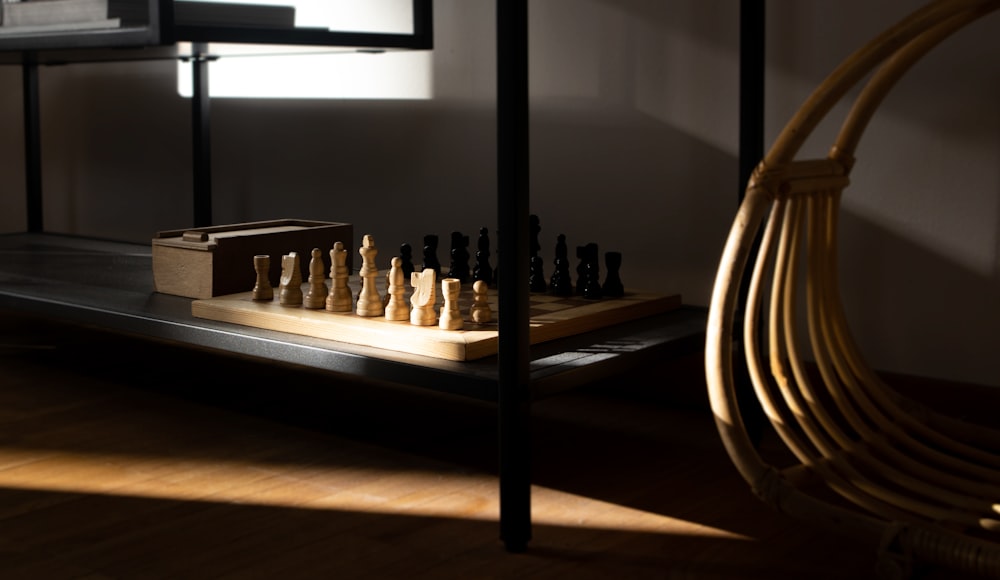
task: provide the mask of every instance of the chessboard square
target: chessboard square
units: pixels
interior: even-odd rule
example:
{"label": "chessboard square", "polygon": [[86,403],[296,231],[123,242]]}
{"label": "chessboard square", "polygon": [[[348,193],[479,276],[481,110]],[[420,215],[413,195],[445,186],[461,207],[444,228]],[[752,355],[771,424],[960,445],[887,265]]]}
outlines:
{"label": "chessboard square", "polygon": [[532,310],[547,312],[554,312],[573,307],[575,305],[562,302],[543,302],[541,303],[536,303],[531,306]]}
{"label": "chessboard square", "polygon": [[563,297],[540,294],[531,294],[530,299],[531,303],[536,304],[550,303],[557,302],[564,300]]}

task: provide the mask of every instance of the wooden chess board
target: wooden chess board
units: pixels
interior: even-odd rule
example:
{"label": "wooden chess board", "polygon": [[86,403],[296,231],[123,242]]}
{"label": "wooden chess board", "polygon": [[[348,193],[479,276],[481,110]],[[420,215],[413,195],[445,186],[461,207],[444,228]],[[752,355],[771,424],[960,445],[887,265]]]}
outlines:
{"label": "wooden chess board", "polygon": [[[470,323],[469,311],[472,301],[471,285],[464,285],[459,298],[459,306],[465,320],[465,329],[455,331],[443,330],[436,326],[415,326],[406,321],[389,321],[382,317],[362,317],[350,312],[339,313],[280,305],[277,300],[261,302],[252,300],[251,291],[192,301],[192,313],[195,317],[337,341],[457,361],[473,360],[496,354],[498,342],[496,290],[490,290],[489,302],[493,313],[493,321],[485,324]],[[590,300],[579,297],[559,297],[541,294],[531,294],[530,315],[530,342],[534,344],[565,337],[672,310],[682,305],[680,296],[639,293],[627,293],[623,298]],[[350,285],[355,296],[359,285],[355,279]],[[438,287],[437,302],[440,311],[442,298]],[[308,291],[308,284],[303,284],[303,292]]]}

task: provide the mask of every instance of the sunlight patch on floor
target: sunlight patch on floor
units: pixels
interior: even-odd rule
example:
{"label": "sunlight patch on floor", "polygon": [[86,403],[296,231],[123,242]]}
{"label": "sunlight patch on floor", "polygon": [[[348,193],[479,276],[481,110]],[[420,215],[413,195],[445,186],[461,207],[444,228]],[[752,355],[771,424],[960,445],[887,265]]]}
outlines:
{"label": "sunlight patch on floor", "polygon": [[[14,448],[0,448],[0,488],[58,493],[89,494],[171,500],[240,504],[260,506],[489,521],[498,520],[498,482],[493,476],[450,468],[431,470],[364,465],[294,464],[255,463],[250,461],[141,456],[121,454],[93,454]],[[745,536],[691,522],[539,486],[532,487],[533,522],[540,525],[664,534],[675,534],[682,528],[685,535],[750,540]]]}

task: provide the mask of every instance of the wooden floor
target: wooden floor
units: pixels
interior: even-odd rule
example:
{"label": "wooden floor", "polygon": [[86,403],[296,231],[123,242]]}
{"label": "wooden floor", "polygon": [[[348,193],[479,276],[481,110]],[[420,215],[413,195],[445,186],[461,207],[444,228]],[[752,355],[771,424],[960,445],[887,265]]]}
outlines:
{"label": "wooden floor", "polygon": [[[726,458],[708,411],[698,405],[697,371],[678,381],[667,378],[639,386],[658,396],[645,398],[611,383],[535,404],[534,536],[526,554],[508,554],[498,540],[494,408],[485,404],[375,386],[337,383],[322,375],[7,317],[0,317],[0,579],[263,578],[512,578],[829,579],[874,577],[875,550],[786,519],[755,499]],[[950,576],[931,570],[927,578]]]}

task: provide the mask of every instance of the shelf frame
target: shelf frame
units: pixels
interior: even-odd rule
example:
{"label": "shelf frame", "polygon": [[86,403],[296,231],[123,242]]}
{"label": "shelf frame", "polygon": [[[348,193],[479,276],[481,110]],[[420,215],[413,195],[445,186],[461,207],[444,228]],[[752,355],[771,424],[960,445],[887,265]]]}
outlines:
{"label": "shelf frame", "polygon": [[523,552],[531,538],[531,482],[530,391],[529,362],[531,358],[529,334],[529,287],[527,259],[530,255],[529,131],[528,54],[528,0],[498,0],[496,4],[497,60],[497,146],[499,270],[503,273],[499,295],[499,337],[498,341],[499,391],[498,403],[500,482],[500,535],[505,547],[512,552]]}
{"label": "shelf frame", "polygon": [[[500,486],[500,538],[508,551],[524,552],[531,538],[531,462],[530,409],[532,401],[643,364],[700,351],[704,344],[704,310],[687,307],[679,311],[533,347],[528,343],[528,272],[520,258],[529,256],[529,173],[528,0],[497,0],[497,163],[500,264],[508,290],[501,294],[499,352],[495,358],[461,363],[409,357],[372,349],[193,319],[189,299],[157,294],[148,284],[126,290],[92,286],[83,272],[65,281],[36,276],[9,263],[0,262],[0,306],[143,337],[227,353],[306,366],[342,376],[421,388],[497,402]],[[28,234],[0,237],[0,251],[32,261],[56,260],[45,271],[72,271],[72,265],[58,262],[82,257],[66,248],[113,261],[136,255],[151,276],[151,266],[137,247],[45,234],[43,220],[39,94],[39,66],[84,62],[193,59],[196,97],[192,101],[195,178],[194,226],[211,225],[211,183],[207,63],[251,43],[272,45],[276,51],[331,49],[331,45],[369,50],[433,49],[432,0],[414,0],[414,31],[413,35],[178,26],[173,21],[173,0],[151,0],[150,25],[142,29],[75,34],[31,41],[12,51],[10,39],[0,39],[0,63],[22,65],[23,74]],[[763,0],[741,0],[740,195],[758,158],[763,136]],[[634,348],[621,352],[603,347],[605,343],[619,344],[624,336]],[[125,271],[125,284],[135,284],[139,271]],[[56,248],[55,257],[40,248]]]}
{"label": "shelf frame", "polygon": [[[147,22],[143,25],[131,25],[116,29],[72,30],[56,33],[37,33],[18,35],[0,35],[0,61],[10,64],[20,62],[26,52],[43,53],[50,63],[85,62],[96,60],[144,60],[152,57],[143,53],[150,48],[171,46],[181,42],[212,44],[265,45],[320,48],[333,46],[387,50],[428,50],[433,48],[433,0],[411,0],[412,20],[412,33],[343,31],[314,28],[280,28],[178,24],[174,17],[174,0],[148,0]],[[152,58],[165,58],[169,52],[157,51]],[[114,48],[111,54],[103,49]]]}
{"label": "shelf frame", "polygon": [[361,50],[371,52],[383,52],[387,50],[428,50],[433,48],[433,0],[411,0],[412,34],[332,31],[312,29],[279,29],[236,27],[175,25],[173,0],[149,0],[148,26],[108,30],[66,32],[61,34],[42,34],[0,38],[0,64],[20,64],[22,68],[27,232],[38,233],[45,232],[42,178],[41,111],[39,87],[39,65],[52,66],[72,63],[141,60],[182,60],[191,62],[193,94],[191,102],[193,227],[213,226],[209,76],[209,63],[224,55],[244,53],[248,46],[273,45],[277,52],[288,53],[321,50]]}

